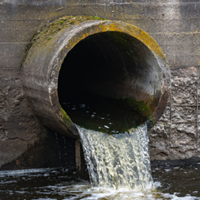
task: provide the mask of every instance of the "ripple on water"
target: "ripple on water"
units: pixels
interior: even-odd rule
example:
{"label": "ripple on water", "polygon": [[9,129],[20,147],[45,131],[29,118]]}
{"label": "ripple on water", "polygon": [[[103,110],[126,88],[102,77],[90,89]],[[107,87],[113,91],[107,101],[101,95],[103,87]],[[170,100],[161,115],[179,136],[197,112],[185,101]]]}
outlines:
{"label": "ripple on water", "polygon": [[[11,171],[5,171],[0,174],[0,200],[9,200],[13,199],[26,200],[51,200],[55,199],[58,200],[99,200],[143,200],[147,199],[152,200],[156,199],[165,200],[171,199],[174,200],[195,200],[200,199],[200,169],[183,169],[177,168],[167,172],[163,169],[159,168],[153,172],[154,183],[152,188],[147,188],[141,191],[131,190],[122,188],[118,190],[102,187],[94,187],[86,181],[80,179],[77,175],[70,171],[66,172],[61,169],[53,169],[50,168],[46,169],[21,170]],[[183,172],[185,171],[189,172],[186,174]],[[48,173],[48,176],[43,176]]]}

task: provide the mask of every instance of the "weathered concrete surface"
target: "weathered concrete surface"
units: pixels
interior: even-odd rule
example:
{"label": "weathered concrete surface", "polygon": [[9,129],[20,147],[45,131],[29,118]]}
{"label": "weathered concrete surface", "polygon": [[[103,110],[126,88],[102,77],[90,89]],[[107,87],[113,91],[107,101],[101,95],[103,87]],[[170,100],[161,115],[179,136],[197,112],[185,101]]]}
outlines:
{"label": "weathered concrete surface", "polygon": [[197,70],[194,66],[189,68],[174,70],[171,71],[171,97],[167,107],[165,111],[160,119],[157,124],[149,134],[150,140],[150,149],[151,159],[162,160],[170,159],[174,160],[183,159],[188,159],[193,157],[197,158],[200,157],[199,150],[199,144],[200,142],[198,137],[199,131],[198,132],[199,117],[197,114],[199,104],[198,99],[198,85],[199,75]]}
{"label": "weathered concrete surface", "polygon": [[[19,78],[20,68],[26,47],[33,35],[45,25],[55,19],[65,15],[86,15],[97,16],[109,19],[115,19],[127,22],[142,28],[154,38],[162,48],[167,57],[170,66],[172,70],[172,104],[170,104],[162,118],[154,130],[158,130],[159,134],[155,131],[150,135],[151,159],[166,159],[187,158],[200,155],[200,147],[198,137],[200,117],[199,107],[199,75],[198,75],[200,47],[200,2],[197,0],[181,0],[177,1],[169,0],[164,1],[156,0],[136,0],[132,1],[128,0],[123,1],[117,0],[116,1],[110,0],[101,1],[95,0],[72,0],[68,1],[64,0],[39,0],[35,1],[29,0],[1,0],[0,5],[0,109],[0,160],[2,165],[20,156],[28,148],[28,144],[35,143],[45,131],[41,125],[29,110],[28,105],[23,95],[22,86]],[[192,75],[190,73],[184,78],[185,71],[191,71],[190,66],[193,66]],[[181,141],[185,137],[189,143],[185,146]],[[173,69],[179,69],[176,73],[173,76]],[[188,117],[188,113],[194,120],[192,123],[190,117]],[[195,145],[198,139],[197,148]],[[184,97],[180,97],[183,93]]]}
{"label": "weathered concrete surface", "polygon": [[[70,139],[62,135],[60,135],[54,132],[48,131],[50,132],[43,133],[43,135],[39,137],[41,138],[36,138],[29,143],[27,147],[23,149],[23,151],[18,153],[18,154],[17,158],[12,155],[12,154],[6,156],[12,157],[10,158],[12,159],[8,160],[7,160],[6,164],[2,164],[1,169],[2,170],[8,170],[23,169],[29,168],[52,167],[62,167],[66,170],[76,170],[75,165],[75,140],[70,138]],[[21,141],[14,140],[13,145],[13,151],[18,151],[19,145],[22,145]],[[5,147],[5,150],[9,151],[9,149]],[[10,140],[8,143],[10,149]],[[4,161],[4,159],[1,160]]]}
{"label": "weathered concrete surface", "polygon": [[53,132],[49,131],[41,125],[39,121],[34,117],[26,101],[23,97],[23,92],[21,82],[18,78],[16,79],[6,78],[0,80],[0,124],[0,163],[1,169],[17,169],[35,167],[49,167],[66,166],[69,168],[73,168],[75,164],[74,143],[75,141],[64,136],[58,136]]}

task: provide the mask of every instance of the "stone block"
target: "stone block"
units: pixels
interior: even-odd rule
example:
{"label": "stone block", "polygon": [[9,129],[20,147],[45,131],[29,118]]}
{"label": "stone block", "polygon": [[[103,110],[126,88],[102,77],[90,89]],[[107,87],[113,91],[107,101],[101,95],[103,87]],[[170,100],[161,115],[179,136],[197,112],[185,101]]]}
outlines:
{"label": "stone block", "polygon": [[190,149],[190,150],[188,149],[185,153],[184,151],[180,151],[180,149],[176,147],[173,147],[169,148],[169,154],[168,159],[173,160],[182,160],[189,159],[193,157],[196,157],[196,149]]}
{"label": "stone block", "polygon": [[172,124],[171,136],[171,146],[169,150],[171,159],[187,159],[195,156],[196,154],[196,140],[197,126],[194,122],[193,124],[191,123],[189,124],[183,123],[181,124]]}
{"label": "stone block", "polygon": [[[142,18],[143,14],[144,15],[146,9],[145,8],[144,3],[139,4],[132,2],[134,3],[125,4],[125,13],[129,15],[133,15],[135,19],[139,19]],[[110,6],[113,7],[115,6],[115,3],[110,3]]]}
{"label": "stone block", "polygon": [[136,19],[130,19],[126,20],[128,19],[123,20],[127,23],[132,24],[135,26],[139,27],[143,29],[147,32],[148,28],[147,23],[146,25],[146,20]]}
{"label": "stone block", "polygon": [[166,122],[158,121],[156,125],[150,130],[149,134],[150,144],[156,147],[156,146],[158,146],[153,143],[159,142],[160,139],[163,140],[169,139],[171,130],[170,126],[170,122]]}
{"label": "stone block", "polygon": [[[10,78],[4,77],[0,77],[0,130],[1,134],[6,132],[5,131],[4,129],[1,130],[3,124],[7,119],[9,115],[8,112],[9,114],[9,101],[8,94],[11,88],[12,82],[13,84],[12,78],[8,77]],[[1,135],[0,137],[1,139]]]}
{"label": "stone block", "polygon": [[197,121],[197,107],[186,107],[188,106],[178,107],[172,106],[172,123],[176,124],[179,123],[184,123],[184,122],[188,123],[188,122],[192,123],[196,123]]}
{"label": "stone block", "polygon": [[200,8],[199,2],[196,2],[187,0],[187,2],[184,1],[185,3],[180,4],[180,11],[182,18],[187,20],[190,19],[199,18],[200,16],[199,10]]}
{"label": "stone block", "polygon": [[198,81],[198,92],[197,90],[198,96],[198,106],[200,106],[200,78]]}
{"label": "stone block", "polygon": [[[169,152],[168,148],[158,149],[160,148],[153,148],[149,147],[150,160],[152,161],[155,160],[165,160],[169,159]],[[169,146],[170,145],[166,143],[170,143],[166,141],[163,141],[157,144],[161,147]]]}
{"label": "stone block", "polygon": [[[192,42],[188,43],[187,43],[183,41],[183,44],[177,45],[176,44],[176,48],[177,56],[178,54],[180,58],[182,56],[186,57],[188,55],[193,55],[194,52],[195,54],[194,50],[195,50]],[[181,62],[181,65],[184,65],[184,63],[182,64]],[[197,50],[198,52],[198,49]]]}
{"label": "stone block", "polygon": [[199,65],[199,55],[191,54],[187,55],[185,55],[185,64],[184,65],[185,67],[190,66],[198,67]]}
{"label": "stone block", "polygon": [[200,54],[200,50],[199,43],[197,40],[196,43],[192,44],[191,48],[191,52],[190,53],[195,55],[199,55]]}
{"label": "stone block", "polygon": [[[192,43],[194,46],[198,46],[198,48],[199,50],[199,46],[198,45],[200,44],[200,33],[199,32],[195,32],[191,34],[192,36]],[[199,54],[199,51],[198,52]]]}
{"label": "stone block", "polygon": [[150,18],[149,18],[150,19],[146,19],[146,30],[144,31],[147,31],[150,35],[154,33],[161,32],[159,31],[159,27],[157,22],[158,21]]}
{"label": "stone block", "polygon": [[194,34],[190,32],[183,32],[179,33],[176,33],[172,34],[174,39],[174,44],[179,45],[185,45],[185,48],[188,44],[192,44],[193,42],[193,40]]}
{"label": "stone block", "polygon": [[1,150],[0,159],[0,166],[6,163],[10,162],[15,158],[19,157],[27,148],[27,144],[26,142],[21,140],[17,138],[14,140],[4,140],[0,141]]}
{"label": "stone block", "polygon": [[200,20],[196,17],[191,19],[187,22],[191,24],[190,25],[191,32],[199,32],[200,30]]}
{"label": "stone block", "polygon": [[44,26],[47,22],[46,20],[42,20],[22,21],[16,21],[12,20],[14,21],[1,21],[0,24],[0,35],[1,35],[0,39],[0,43],[4,43],[9,42],[7,43],[16,42],[29,42],[32,38],[34,34]]}
{"label": "stone block", "polygon": [[166,160],[169,156],[169,152],[168,150],[170,146],[170,124],[171,123],[158,121],[156,125],[153,127],[149,133],[149,151],[151,160]]}
{"label": "stone block", "polygon": [[173,146],[180,145],[180,146],[183,145],[191,143],[191,145],[194,145],[193,141],[194,142],[196,142],[197,130],[197,124],[195,123],[186,123],[174,124],[172,123],[171,135],[171,139]]}
{"label": "stone block", "polygon": [[158,27],[159,32],[170,33],[175,33],[186,32],[190,32],[191,30],[191,24],[187,22],[186,21],[183,27],[183,25],[181,17],[180,17],[177,19],[172,19],[174,18],[170,19],[169,17],[164,20],[159,20],[157,21]]}
{"label": "stone block", "polygon": [[179,69],[181,67],[184,67],[182,68],[187,67],[186,63],[186,59],[187,59],[185,55],[180,53],[180,55],[178,51],[179,50],[177,50],[175,58],[175,61],[176,65]]}
{"label": "stone block", "polygon": [[[0,90],[0,126],[6,121],[7,117],[8,108],[7,103],[6,95]],[[1,139],[1,135],[0,137]]]}
{"label": "stone block", "polygon": [[6,135],[7,135],[7,131],[2,129],[0,129],[0,141],[4,141],[8,139]]}
{"label": "stone block", "polygon": [[[102,15],[109,17],[110,15],[108,11],[105,12],[105,3],[99,4],[99,2],[89,1],[82,2],[73,0],[67,1],[54,0],[50,1],[40,1],[40,0],[36,2],[28,0],[29,1],[20,1],[20,3],[17,1],[9,1],[9,3],[4,2],[0,4],[0,19],[5,22],[10,23],[8,21],[12,20],[17,21],[21,21],[25,20],[28,21],[43,20],[47,20],[51,21],[62,16],[69,15],[88,15],[104,17]],[[104,14],[106,13],[107,15]]]}
{"label": "stone block", "polygon": [[169,63],[170,69],[172,69],[176,68],[176,55],[174,54],[170,54],[170,52],[166,51],[166,53],[164,52]]}
{"label": "stone block", "polygon": [[199,127],[200,125],[200,106],[198,104],[198,114],[197,119],[198,117]]}
{"label": "stone block", "polygon": [[63,6],[61,5],[59,5],[59,1],[55,0],[49,1],[51,2],[45,1],[46,2],[38,1],[37,2],[28,0],[29,1],[13,1],[5,2],[5,1],[0,4],[0,19],[4,21],[5,20],[28,20],[47,19],[47,14],[52,13],[50,12],[54,12],[59,8]]}
{"label": "stone block", "polygon": [[171,86],[172,100],[172,104],[175,105],[183,105],[192,106],[197,105],[197,87],[198,73],[196,68],[194,67],[189,67],[191,68],[181,69],[171,71],[172,78],[171,81]]}
{"label": "stone block", "polygon": [[177,53],[177,46],[173,44],[168,45],[170,44],[166,44],[166,49],[167,55],[176,55]]}
{"label": "stone block", "polygon": [[168,47],[168,44],[170,46],[174,46],[175,42],[176,34],[170,33],[163,33],[165,37],[165,43]]}
{"label": "stone block", "polygon": [[0,74],[4,75],[4,76],[12,74],[12,73],[19,74],[19,69],[21,65],[22,61],[25,51],[26,47],[28,43],[0,43],[0,58],[1,62],[0,67]]}
{"label": "stone block", "polygon": [[152,33],[151,35],[156,41],[160,46],[163,46],[161,47],[164,53],[165,52],[167,51],[166,47],[168,47],[166,45],[167,41],[166,43],[166,38],[164,37],[166,37],[164,33]]}
{"label": "stone block", "polygon": [[159,120],[159,121],[164,122],[169,122],[170,124],[171,116],[171,109],[170,104],[169,102],[163,113]]}

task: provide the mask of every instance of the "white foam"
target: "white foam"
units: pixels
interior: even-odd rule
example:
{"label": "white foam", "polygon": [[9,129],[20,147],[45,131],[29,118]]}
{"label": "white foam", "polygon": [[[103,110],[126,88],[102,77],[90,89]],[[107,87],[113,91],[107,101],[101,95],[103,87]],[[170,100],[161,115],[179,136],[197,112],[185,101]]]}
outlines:
{"label": "white foam", "polygon": [[[128,189],[122,188],[118,190],[110,188],[100,187],[91,187],[82,185],[74,186],[71,186],[70,190],[73,190],[74,194],[78,194],[74,196],[63,200],[75,200],[79,199],[84,200],[98,200],[102,199],[111,200],[200,200],[200,198],[195,196],[187,195],[183,197],[178,197],[176,193],[172,194],[159,192],[154,189],[149,189],[141,191],[130,190]],[[157,184],[159,185],[158,181]]]}
{"label": "white foam", "polygon": [[[130,129],[129,132],[119,134],[115,134],[111,135],[101,132],[90,130],[84,129],[86,128],[77,127],[81,138],[83,149],[90,177],[91,182],[96,186],[108,187],[115,188],[123,188],[134,189],[138,191],[147,187],[147,185],[152,185],[152,179],[150,169],[150,163],[148,149],[148,145],[147,126],[148,125],[144,124],[139,127],[134,129]],[[105,128],[110,128],[106,125],[104,125]]]}
{"label": "white foam", "polygon": [[11,176],[22,176],[26,174],[36,173],[40,173],[51,172],[49,171],[57,169],[55,168],[40,168],[38,169],[33,169],[17,170],[10,170],[0,171],[0,177]]}

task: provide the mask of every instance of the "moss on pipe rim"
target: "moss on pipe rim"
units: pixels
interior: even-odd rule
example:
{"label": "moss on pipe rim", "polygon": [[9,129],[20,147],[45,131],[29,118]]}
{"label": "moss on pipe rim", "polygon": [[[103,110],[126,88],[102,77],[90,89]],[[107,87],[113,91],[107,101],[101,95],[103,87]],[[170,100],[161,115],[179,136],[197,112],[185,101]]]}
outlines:
{"label": "moss on pipe rim", "polygon": [[48,25],[42,28],[42,30],[37,32],[37,34],[33,37],[32,42],[31,40],[32,45],[37,45],[39,44],[40,46],[44,44],[48,45],[47,41],[49,41],[53,39],[56,34],[57,33],[62,30],[67,28],[73,25],[77,25],[80,23],[88,21],[105,20],[107,20],[106,19],[94,16],[64,16],[66,17],[62,17],[54,21]]}
{"label": "moss on pipe rim", "polygon": [[30,48],[33,46],[38,45],[42,46],[43,45],[47,45],[46,41],[49,41],[53,39],[56,34],[57,33],[62,30],[71,26],[72,25],[76,25],[82,22],[88,21],[105,20],[107,20],[106,19],[95,16],[65,16],[56,20],[45,26],[34,35],[30,42],[27,46],[24,54],[21,67],[26,59],[28,53]]}

